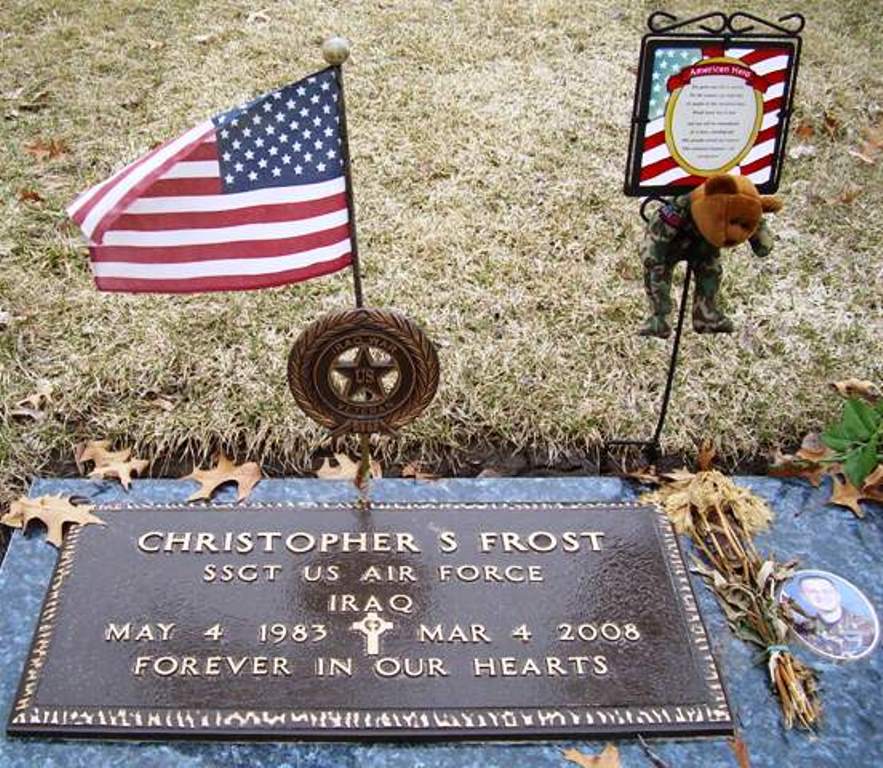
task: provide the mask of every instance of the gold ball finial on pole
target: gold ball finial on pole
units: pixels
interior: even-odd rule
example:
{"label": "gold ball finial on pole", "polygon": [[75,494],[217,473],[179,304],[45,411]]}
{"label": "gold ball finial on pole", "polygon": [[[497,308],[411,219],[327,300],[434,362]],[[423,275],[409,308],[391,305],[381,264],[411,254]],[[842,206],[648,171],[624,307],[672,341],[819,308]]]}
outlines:
{"label": "gold ball finial on pole", "polygon": [[350,53],[350,43],[347,38],[340,36],[332,36],[324,41],[322,48],[323,57],[329,65],[334,66],[342,65],[347,59]]}

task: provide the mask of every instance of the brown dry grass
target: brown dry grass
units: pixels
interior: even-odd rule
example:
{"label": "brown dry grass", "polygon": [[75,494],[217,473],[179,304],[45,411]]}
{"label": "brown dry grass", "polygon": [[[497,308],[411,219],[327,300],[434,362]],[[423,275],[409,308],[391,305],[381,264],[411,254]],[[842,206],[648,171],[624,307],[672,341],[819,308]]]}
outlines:
{"label": "brown dry grass", "polygon": [[[665,345],[635,336],[644,308],[636,244],[640,231],[636,202],[620,195],[636,57],[650,3],[578,0],[455,2],[159,2],[155,3],[7,0],[0,11],[3,84],[0,279],[0,431],[0,484],[10,490],[82,438],[107,436],[134,443],[150,458],[204,453],[219,442],[290,469],[304,463],[322,437],[295,408],[283,380],[286,350],[308,320],[351,301],[348,273],[288,288],[252,293],[185,297],[100,295],[91,286],[84,250],[64,221],[63,207],[75,194],[121,164],[214,111],[322,66],[318,45],[328,33],[344,33],[355,42],[347,80],[361,246],[369,302],[403,309],[422,323],[441,346],[443,385],[432,410],[406,433],[397,450],[430,458],[482,442],[528,448],[549,459],[597,447],[604,435],[646,435],[654,418],[667,352]],[[828,418],[836,406],[823,385],[848,375],[880,380],[883,216],[880,168],[847,154],[880,119],[883,24],[873,2],[799,3],[808,20],[795,119],[815,126],[815,156],[787,162],[782,190],[787,205],[777,222],[779,249],[764,262],[741,250],[728,258],[725,299],[739,326],[734,337],[710,339],[687,333],[665,448],[688,451],[700,435],[715,434],[726,458],[755,454]],[[15,402],[49,381],[55,398],[42,422],[11,417]],[[37,162],[24,148],[37,138],[63,140],[70,152]],[[748,3],[742,6],[768,16],[791,9],[788,4]],[[822,129],[825,113],[837,121],[833,138]],[[21,202],[21,190],[37,191],[43,202]],[[693,2],[675,4],[681,15],[701,8]]]}

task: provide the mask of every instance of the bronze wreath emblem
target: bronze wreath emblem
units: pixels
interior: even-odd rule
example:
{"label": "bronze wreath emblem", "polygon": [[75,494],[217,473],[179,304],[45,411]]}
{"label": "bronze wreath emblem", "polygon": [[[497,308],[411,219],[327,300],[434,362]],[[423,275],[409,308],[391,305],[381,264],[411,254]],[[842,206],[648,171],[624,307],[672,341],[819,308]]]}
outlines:
{"label": "bronze wreath emblem", "polygon": [[437,389],[439,378],[438,358],[434,345],[417,325],[397,312],[373,308],[358,308],[331,313],[310,324],[297,339],[291,350],[288,361],[288,379],[290,388],[297,404],[308,416],[337,434],[349,431],[354,433],[393,432],[416,418],[431,402]]}

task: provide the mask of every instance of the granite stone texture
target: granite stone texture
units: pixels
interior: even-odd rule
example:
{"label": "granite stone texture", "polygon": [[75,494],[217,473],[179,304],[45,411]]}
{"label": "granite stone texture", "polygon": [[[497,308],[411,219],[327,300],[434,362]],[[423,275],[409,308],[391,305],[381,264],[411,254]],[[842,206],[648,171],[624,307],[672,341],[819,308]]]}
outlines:
{"label": "granite stone texture", "polygon": [[[562,757],[562,749],[577,748],[590,755],[601,751],[603,743],[578,741],[507,743],[230,743],[184,742],[157,743],[52,741],[0,737],[0,768],[101,768],[105,766],[268,768],[534,768],[573,766]],[[768,689],[766,674],[755,651],[730,633],[712,596],[696,578],[694,584],[743,738],[748,744],[753,768],[798,766],[856,768],[883,765],[883,652],[879,648],[861,661],[834,663],[794,647],[820,671],[826,721],[816,736],[783,729],[777,703]],[[801,482],[739,477],[738,482],[756,491],[773,505],[777,518],[771,530],[758,538],[759,549],[783,559],[798,557],[803,567],[834,571],[858,585],[880,611],[883,606],[883,508],[870,505],[866,519],[857,521],[847,509],[825,505],[830,488],[813,489]],[[16,534],[0,571],[0,717],[5,725],[57,553],[40,534]],[[438,481],[382,480],[372,484],[372,497],[378,501],[609,501],[634,499],[637,488],[614,478],[524,478]],[[137,480],[128,495],[116,484],[98,480],[37,480],[30,494],[63,493],[86,497],[99,504],[119,501],[182,502],[196,487],[191,481]],[[713,768],[737,765],[726,739],[661,740],[650,741],[650,748],[671,768]],[[313,480],[265,480],[253,491],[253,501],[345,501],[357,498],[350,483]],[[637,742],[626,740],[619,743],[623,768],[637,768],[653,765]],[[216,500],[233,502],[234,493],[224,490]]]}

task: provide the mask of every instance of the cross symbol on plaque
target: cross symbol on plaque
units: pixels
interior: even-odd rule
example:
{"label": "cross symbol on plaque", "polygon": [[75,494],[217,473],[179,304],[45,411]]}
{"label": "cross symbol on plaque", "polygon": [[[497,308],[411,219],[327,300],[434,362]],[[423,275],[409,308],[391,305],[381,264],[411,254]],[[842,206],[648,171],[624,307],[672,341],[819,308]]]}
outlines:
{"label": "cross symbol on plaque", "polygon": [[389,629],[393,628],[394,624],[380,617],[377,613],[372,611],[367,614],[358,622],[354,622],[351,626],[351,630],[362,632],[366,639],[366,654],[369,656],[375,656],[379,654],[380,650],[380,636]]}

